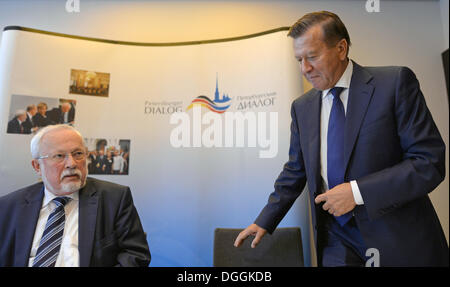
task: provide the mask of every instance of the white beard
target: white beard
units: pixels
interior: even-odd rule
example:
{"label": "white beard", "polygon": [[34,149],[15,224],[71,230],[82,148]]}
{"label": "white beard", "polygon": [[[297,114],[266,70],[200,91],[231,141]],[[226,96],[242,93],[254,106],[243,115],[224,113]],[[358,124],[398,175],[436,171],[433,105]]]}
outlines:
{"label": "white beard", "polygon": [[81,189],[82,185],[81,180],[77,181],[79,182],[63,183],[61,185],[61,189],[62,193],[66,194],[69,193],[73,193]]}
{"label": "white beard", "polygon": [[[86,181],[82,182],[82,180],[81,179],[75,182],[63,183],[61,183],[61,187],[59,190],[55,189],[47,179],[45,175],[45,171],[46,170],[42,169],[41,176],[43,181],[46,188],[54,194],[57,195],[62,195],[74,193],[84,187],[86,183]],[[80,176],[81,178],[81,174],[80,172]]]}

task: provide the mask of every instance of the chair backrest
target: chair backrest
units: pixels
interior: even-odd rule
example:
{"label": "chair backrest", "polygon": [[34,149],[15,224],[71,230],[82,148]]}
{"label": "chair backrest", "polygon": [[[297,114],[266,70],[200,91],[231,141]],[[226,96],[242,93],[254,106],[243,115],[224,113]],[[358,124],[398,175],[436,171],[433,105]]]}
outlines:
{"label": "chair backrest", "polygon": [[300,228],[279,228],[274,231],[272,235],[266,234],[256,248],[251,248],[252,235],[246,239],[240,247],[236,248],[233,244],[237,236],[243,229],[218,228],[215,230],[214,243],[214,254],[213,265],[216,267],[299,267],[304,266],[302,243]]}

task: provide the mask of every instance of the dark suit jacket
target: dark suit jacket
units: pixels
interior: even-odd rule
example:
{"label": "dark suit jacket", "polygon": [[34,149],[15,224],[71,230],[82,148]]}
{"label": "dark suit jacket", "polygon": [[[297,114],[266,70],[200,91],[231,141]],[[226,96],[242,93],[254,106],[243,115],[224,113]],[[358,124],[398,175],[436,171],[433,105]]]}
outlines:
{"label": "dark suit jacket", "polygon": [[[138,214],[134,206],[130,190],[128,187],[88,177],[86,185],[79,193],[79,227],[78,236],[80,260],[80,267],[92,266],[148,266],[151,258],[145,234],[144,234]],[[0,198],[0,267],[7,266],[27,266],[35,230],[44,195],[42,183],[37,183],[14,192]]]}
{"label": "dark suit jacket", "polygon": [[[414,266],[447,265],[449,250],[438,218],[427,194],[435,189],[445,176],[445,146],[425,102],[415,75],[410,69],[403,67],[362,67],[354,63],[354,68],[349,93],[345,127],[345,182],[356,180],[365,204],[354,208],[355,218],[367,247],[379,249],[380,255],[380,265],[385,266]],[[309,192],[315,237],[318,249],[318,259],[320,263],[323,240],[322,234],[325,212],[314,203],[314,198],[322,192],[322,182],[320,172],[320,128],[321,92],[313,89],[293,102],[291,112],[292,120],[289,159],[275,183],[275,190],[270,196],[268,202],[256,220],[256,224],[272,232],[301,193],[307,181]]]}
{"label": "dark suit jacket", "polygon": [[[102,159],[100,155],[97,155],[96,158],[92,162],[93,169],[92,170],[92,174],[105,174],[108,163],[107,156],[105,155],[104,154]],[[103,167],[105,167],[105,170],[103,170]]]}
{"label": "dark suit jacket", "polygon": [[31,131],[34,126],[35,128],[35,125],[33,121],[32,123],[32,119],[27,113],[27,118],[22,125],[23,125],[24,129],[24,133],[27,134],[31,134],[32,131]]}
{"label": "dark suit jacket", "polygon": [[33,121],[35,125],[35,126],[40,127],[44,127],[48,125],[56,124],[54,121],[53,123],[49,117],[48,118],[48,113],[46,113],[47,117],[43,117],[41,114],[37,113],[33,116]]}
{"label": "dark suit jacket", "polygon": [[[59,108],[54,108],[51,110],[47,112],[48,116],[49,119],[55,124],[59,124],[64,123],[64,115],[61,109],[61,107],[57,107]],[[68,121],[69,123],[73,121],[74,121],[75,115],[75,108],[71,103],[71,108],[68,113]]]}
{"label": "dark suit jacket", "polygon": [[7,131],[7,133],[22,134],[24,133],[24,130],[21,129],[21,125],[18,120],[17,117],[14,117],[13,119],[8,122]]}

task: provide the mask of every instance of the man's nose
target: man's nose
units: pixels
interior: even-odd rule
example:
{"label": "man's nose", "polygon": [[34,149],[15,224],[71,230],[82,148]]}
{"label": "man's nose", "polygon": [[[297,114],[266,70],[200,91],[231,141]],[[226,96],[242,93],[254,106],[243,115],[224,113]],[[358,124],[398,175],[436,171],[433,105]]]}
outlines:
{"label": "man's nose", "polygon": [[72,153],[71,155],[70,153],[66,155],[65,159],[64,163],[65,161],[65,167],[67,168],[71,168],[75,166],[76,166],[76,162],[72,155]]}
{"label": "man's nose", "polygon": [[302,73],[305,74],[311,71],[312,69],[312,67],[309,62],[305,59],[303,61],[302,59],[301,65]]}

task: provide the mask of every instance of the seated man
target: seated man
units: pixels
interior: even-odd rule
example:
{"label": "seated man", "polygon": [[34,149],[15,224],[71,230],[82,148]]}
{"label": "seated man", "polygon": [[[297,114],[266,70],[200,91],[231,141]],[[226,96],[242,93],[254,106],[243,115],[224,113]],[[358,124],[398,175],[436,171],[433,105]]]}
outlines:
{"label": "seated man", "polygon": [[7,133],[22,134],[26,133],[25,132],[24,124],[26,120],[26,112],[23,110],[17,110],[13,119],[8,122],[7,131]]}
{"label": "seated man", "polygon": [[31,142],[32,166],[41,177],[42,181],[9,194],[0,198],[0,266],[82,266],[148,266],[151,258],[146,237],[128,187],[87,177],[87,150],[82,135],[70,125],[55,125],[43,128],[34,136]]}

